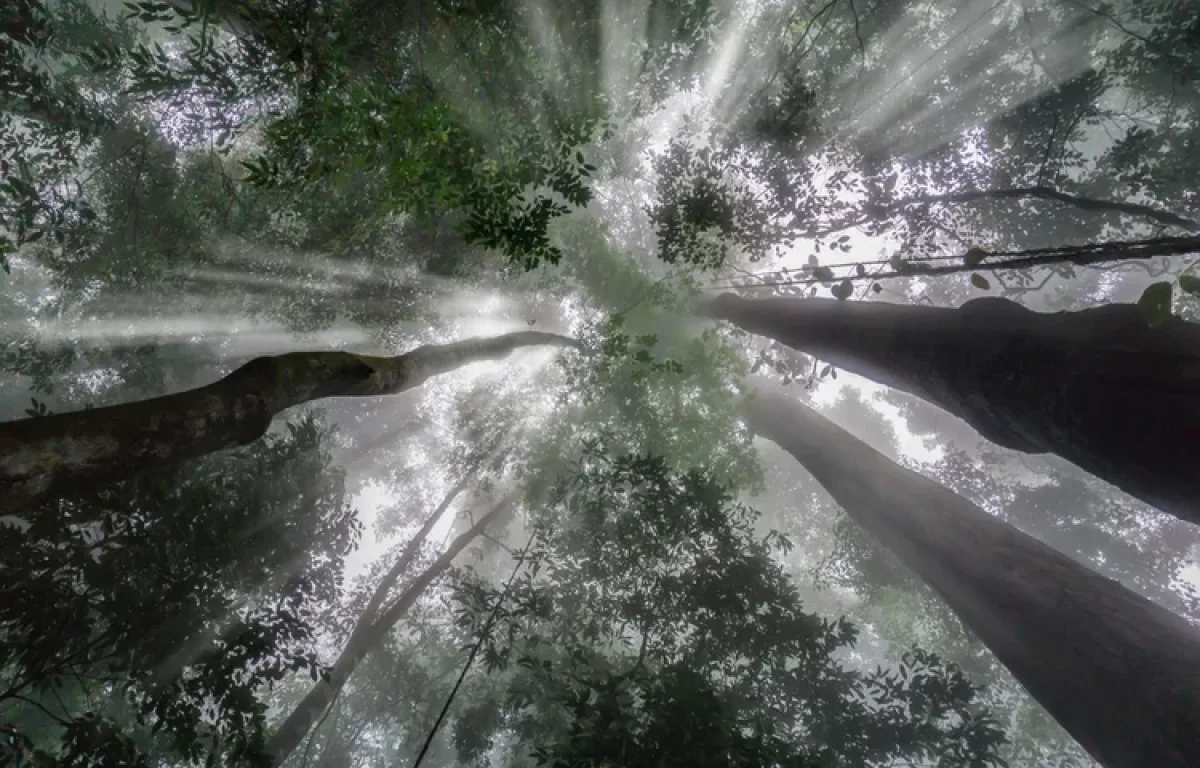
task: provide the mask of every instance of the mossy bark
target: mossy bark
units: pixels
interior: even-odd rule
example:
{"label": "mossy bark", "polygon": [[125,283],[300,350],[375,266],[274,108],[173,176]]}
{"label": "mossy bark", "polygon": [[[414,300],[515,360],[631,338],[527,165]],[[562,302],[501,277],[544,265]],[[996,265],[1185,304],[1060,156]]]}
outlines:
{"label": "mossy bark", "polygon": [[750,399],[747,412],[753,430],[786,450],[822,484],[846,512],[938,593],[962,620],[1063,727],[1098,761],[1109,768],[1186,768],[1200,765],[1200,631],[1186,621],[999,520],[941,485],[902,467],[800,403],[778,395],[758,395]]}
{"label": "mossy bark", "polygon": [[395,357],[373,357],[338,351],[292,353],[254,359],[218,381],[200,388],[139,402],[0,423],[0,512],[10,512],[53,496],[79,491],[141,472],[254,441],[266,431],[275,415],[291,407],[323,398],[389,395],[417,387],[429,378],[479,360],[502,358],[519,347],[538,345],[572,346],[575,341],[550,333],[520,332],[484,339],[474,339],[443,345],[427,345]]}
{"label": "mossy bark", "polygon": [[1133,305],[1111,305],[1075,312],[1035,313],[1003,298],[975,299],[956,309],[815,299],[751,299],[725,294],[705,304],[704,312],[874,380],[921,397],[970,423],[982,436],[1005,447],[1029,453],[1054,453],[1158,508],[1193,523],[1200,523],[1200,472],[1196,472],[1196,452],[1200,447],[1200,326],[1175,319],[1156,329],[1149,326],[1141,309]]}

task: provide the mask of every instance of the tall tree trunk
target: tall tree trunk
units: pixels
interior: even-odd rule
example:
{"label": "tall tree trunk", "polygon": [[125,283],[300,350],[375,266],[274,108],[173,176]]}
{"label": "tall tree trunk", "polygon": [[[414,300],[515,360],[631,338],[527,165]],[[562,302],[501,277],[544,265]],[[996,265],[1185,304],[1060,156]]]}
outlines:
{"label": "tall tree trunk", "polygon": [[428,517],[418,531],[407,544],[398,559],[378,583],[354,628],[347,644],[351,646],[356,645],[356,637],[369,630],[379,617],[379,613],[392,589],[412,564],[425,540],[452,503],[466,487],[470,479],[469,472],[446,494],[442,501]]}
{"label": "tall tree trunk", "polygon": [[0,513],[13,511],[47,498],[104,484],[130,475],[251,442],[265,433],[275,415],[291,407],[322,398],[390,395],[416,387],[429,378],[472,362],[502,358],[517,348],[538,345],[576,346],[575,340],[549,333],[519,332],[486,339],[471,339],[445,345],[424,345],[398,357],[372,357],[340,351],[292,353],[254,359],[223,378],[204,387],[149,400],[96,409],[33,418],[0,424]]}
{"label": "tall tree trunk", "polygon": [[747,405],[751,429],[790,452],[831,494],[846,512],[933,588],[1043,706],[1096,759],[1109,768],[1186,768],[1200,765],[1200,631],[1177,616],[1000,521],[944,487],[898,465],[802,404],[778,395],[758,395]]}
{"label": "tall tree trunk", "polygon": [[[345,647],[326,677],[319,681],[289,715],[268,741],[265,749],[272,759],[272,765],[281,765],[301,743],[313,725],[342,689],[362,659],[382,642],[389,632],[430,585],[447,570],[457,555],[486,529],[489,523],[512,506],[516,494],[510,494],[478,520],[472,527],[454,539],[444,553],[415,579],[395,601],[380,611],[377,618],[367,611],[359,619]],[[400,561],[411,561],[419,547],[419,541],[415,537],[402,556]],[[378,608],[387,592],[380,594],[381,584],[371,601]],[[432,526],[428,521],[422,531],[427,535]],[[436,512],[431,520],[439,516]]]}
{"label": "tall tree trunk", "polygon": [[1200,523],[1200,472],[1196,471],[1195,453],[1200,444],[1200,326],[1175,319],[1160,328],[1150,328],[1139,306],[1111,305],[1075,312],[1035,313],[1003,298],[973,299],[957,309],[813,299],[747,299],[725,293],[704,305],[704,312],[887,385],[912,393],[968,421],[983,437],[1013,450],[1055,453],[1150,504],[1193,523]]}

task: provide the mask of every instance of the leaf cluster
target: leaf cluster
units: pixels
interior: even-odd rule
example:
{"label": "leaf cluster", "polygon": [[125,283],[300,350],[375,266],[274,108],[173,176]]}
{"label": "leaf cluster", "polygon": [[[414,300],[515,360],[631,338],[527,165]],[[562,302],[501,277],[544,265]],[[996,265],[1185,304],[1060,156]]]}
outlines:
{"label": "leaf cluster", "polygon": [[12,707],[50,716],[49,722],[33,719],[40,750],[65,760],[86,741],[95,752],[89,760],[120,745],[102,734],[135,733],[140,749],[163,750],[195,763],[218,751],[257,760],[266,721],[260,690],[295,672],[322,673],[312,645],[317,618],[339,597],[342,565],[359,538],[360,526],[346,500],[341,475],[329,469],[328,428],[309,415],[249,448],[214,456],[177,471],[120,482],[85,498],[62,499],[35,511],[27,520],[0,528],[5,575],[0,602],[2,697]]}

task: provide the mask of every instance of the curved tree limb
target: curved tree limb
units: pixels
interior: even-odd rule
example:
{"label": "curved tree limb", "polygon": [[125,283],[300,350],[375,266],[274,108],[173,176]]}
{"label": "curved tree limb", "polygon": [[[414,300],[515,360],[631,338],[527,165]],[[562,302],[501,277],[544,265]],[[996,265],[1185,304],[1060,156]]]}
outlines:
{"label": "curved tree limb", "polygon": [[425,345],[397,357],[374,357],[341,351],[301,352],[254,359],[216,382],[203,387],[145,401],[27,419],[0,424],[0,512],[13,511],[53,496],[90,488],[134,474],[254,441],[265,433],[275,415],[294,406],[323,398],[390,395],[417,387],[429,378],[477,361],[502,358],[519,347],[545,345],[578,347],[577,341],[557,334],[529,331],[439,345]]}

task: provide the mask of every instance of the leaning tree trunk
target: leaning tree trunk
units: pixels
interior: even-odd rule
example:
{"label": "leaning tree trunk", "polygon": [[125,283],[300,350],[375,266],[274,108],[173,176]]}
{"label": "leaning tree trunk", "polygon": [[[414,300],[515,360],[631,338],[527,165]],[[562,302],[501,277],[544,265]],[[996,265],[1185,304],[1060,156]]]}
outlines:
{"label": "leaning tree trunk", "polygon": [[83,490],[131,475],[257,440],[266,431],[275,415],[291,407],[322,398],[388,395],[415,388],[431,377],[476,361],[501,358],[520,347],[538,345],[575,346],[575,340],[549,333],[519,332],[486,339],[472,339],[444,345],[426,345],[396,357],[373,357],[338,351],[293,353],[254,359],[223,378],[204,387],[149,400],[96,409],[31,418],[0,424],[0,513],[12,511],[55,495]]}
{"label": "leaning tree trunk", "polygon": [[895,463],[807,407],[777,394],[752,397],[747,410],[752,429],[787,450],[826,488],[847,513],[932,587],[1023,685],[1087,751],[1108,768],[1180,768],[1200,766],[1200,631],[1179,617],[998,520],[955,493]]}
{"label": "leaning tree trunk", "polygon": [[1133,305],[1111,305],[1075,312],[1035,313],[1003,298],[975,299],[956,309],[815,299],[748,299],[725,293],[705,305],[704,312],[892,387],[914,394],[968,421],[982,436],[1007,448],[1034,453],[1054,453],[1164,511],[1194,523],[1200,523],[1200,472],[1196,471],[1195,453],[1200,447],[1200,326],[1175,319],[1160,328],[1150,328],[1141,309]]}
{"label": "leaning tree trunk", "polygon": [[388,575],[372,597],[368,608],[360,618],[342,652],[327,675],[315,685],[278,728],[266,745],[266,751],[272,760],[272,765],[281,765],[302,742],[312,727],[334,700],[364,657],[381,643],[390,631],[431,584],[448,569],[457,555],[481,533],[502,512],[510,508],[515,497],[511,494],[481,517],[472,527],[457,537],[437,560],[416,577],[396,600],[384,607],[382,603],[392,583],[414,558],[422,541],[457,491],[452,492],[409,544],[397,564]]}

